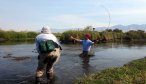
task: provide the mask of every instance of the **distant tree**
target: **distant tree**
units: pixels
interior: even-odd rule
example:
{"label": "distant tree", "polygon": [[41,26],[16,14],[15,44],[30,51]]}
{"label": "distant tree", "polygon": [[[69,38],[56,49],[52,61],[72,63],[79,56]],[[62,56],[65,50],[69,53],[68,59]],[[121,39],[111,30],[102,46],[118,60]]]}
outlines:
{"label": "distant tree", "polygon": [[38,34],[38,33],[30,31],[31,32],[27,32],[27,38],[35,38]]}
{"label": "distant tree", "polygon": [[6,31],[2,30],[0,30],[0,37],[1,39],[12,40],[22,40],[31,39],[29,38],[34,39],[38,33],[34,32],[30,32],[24,31],[17,32],[13,30]]}
{"label": "distant tree", "polygon": [[92,31],[93,29],[93,27],[91,26],[86,26],[84,29],[84,31]]}
{"label": "distant tree", "polygon": [[121,32],[123,31],[117,28],[112,31],[114,32]]}
{"label": "distant tree", "polygon": [[142,30],[137,30],[137,32],[145,33],[144,32],[146,31]]}
{"label": "distant tree", "polygon": [[95,28],[93,28],[93,31],[95,31]]}
{"label": "distant tree", "polygon": [[111,32],[112,32],[112,29],[107,29],[104,31]]}

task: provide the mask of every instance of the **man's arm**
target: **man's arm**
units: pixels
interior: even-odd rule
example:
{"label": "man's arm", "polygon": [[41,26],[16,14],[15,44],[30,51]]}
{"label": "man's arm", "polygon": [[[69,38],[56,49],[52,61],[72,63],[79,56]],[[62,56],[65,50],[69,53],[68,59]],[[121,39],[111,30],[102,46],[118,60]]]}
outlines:
{"label": "man's arm", "polygon": [[70,38],[73,40],[80,42],[80,39],[75,38],[71,36]]}
{"label": "man's arm", "polygon": [[39,52],[39,43],[37,39],[38,38],[35,39],[36,47],[37,52]]}

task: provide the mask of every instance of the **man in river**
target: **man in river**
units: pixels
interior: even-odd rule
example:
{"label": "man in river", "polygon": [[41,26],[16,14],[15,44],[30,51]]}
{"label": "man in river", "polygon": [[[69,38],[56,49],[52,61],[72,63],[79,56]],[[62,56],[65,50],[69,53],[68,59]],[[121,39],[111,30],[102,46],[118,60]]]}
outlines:
{"label": "man in river", "polygon": [[53,66],[58,60],[60,56],[60,53],[62,49],[61,50],[61,46],[58,40],[51,32],[50,28],[48,27],[43,27],[41,31],[41,35],[40,33],[36,38],[36,48],[39,54],[38,57],[38,65],[36,73],[36,78],[35,82],[36,84],[40,84],[41,81],[45,71],[46,71],[46,75],[48,80],[47,80],[48,82],[53,79]]}
{"label": "man in river", "polygon": [[83,40],[78,39],[71,36],[71,39],[75,40],[81,43],[82,43],[83,47],[83,50],[81,56],[88,56],[91,48],[91,44],[92,45],[95,43],[90,40],[91,36],[90,34],[85,34],[85,39]]}

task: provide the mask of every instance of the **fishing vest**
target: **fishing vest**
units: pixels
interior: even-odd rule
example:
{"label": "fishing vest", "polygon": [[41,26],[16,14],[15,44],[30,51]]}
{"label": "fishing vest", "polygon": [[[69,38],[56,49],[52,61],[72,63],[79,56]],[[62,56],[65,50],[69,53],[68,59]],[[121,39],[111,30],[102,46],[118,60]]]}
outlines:
{"label": "fishing vest", "polygon": [[39,43],[39,49],[40,53],[45,53],[52,52],[56,47],[56,43],[54,41],[50,40],[45,40],[47,41],[43,41]]}

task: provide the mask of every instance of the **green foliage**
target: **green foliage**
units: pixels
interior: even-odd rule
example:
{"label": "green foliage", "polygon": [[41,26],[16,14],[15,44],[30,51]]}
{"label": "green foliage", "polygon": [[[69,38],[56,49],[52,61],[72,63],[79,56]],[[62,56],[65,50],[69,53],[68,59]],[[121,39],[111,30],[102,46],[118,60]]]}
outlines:
{"label": "green foliage", "polygon": [[126,31],[124,38],[128,40],[143,40],[144,39],[145,41],[146,37],[146,33],[142,30],[140,30],[134,31],[136,30],[132,30],[127,32]]}
{"label": "green foliage", "polygon": [[0,37],[1,39],[10,40],[21,40],[30,39],[34,39],[38,33],[34,32],[30,32],[24,31],[17,32],[12,30],[6,31],[0,30]]}
{"label": "green foliage", "polygon": [[113,29],[106,29],[106,30],[101,32],[89,30],[91,29],[90,25],[88,28],[88,26],[83,30],[78,31],[76,30],[72,30],[66,31],[61,34],[61,38],[60,39],[61,41],[65,40],[66,41],[70,41],[70,36],[72,36],[79,39],[84,39],[84,34],[88,33],[92,35],[91,40],[95,40],[106,41],[122,41],[126,40],[127,42],[127,40],[132,41],[146,41],[146,34],[143,30],[139,30],[135,31],[136,30],[131,30],[127,32],[123,32],[122,30],[118,29],[117,28],[112,30]]}
{"label": "green foliage", "polygon": [[86,27],[85,27],[83,31],[92,31],[93,29],[93,27],[92,26],[88,26]]}
{"label": "green foliage", "polygon": [[92,40],[96,40],[96,39],[100,38],[100,36],[99,32],[95,31],[81,30],[83,31],[72,30],[68,30],[70,31],[66,31],[61,34],[60,40],[64,40],[69,41],[70,40],[70,36],[72,36],[79,39],[84,39],[84,35],[88,33],[89,34],[91,34],[91,38]]}
{"label": "green foliage", "polygon": [[124,67],[113,68],[115,67],[107,69],[102,71],[95,74],[92,74],[88,76],[86,76],[78,80],[75,84],[145,84],[146,82],[146,58],[141,59],[137,60],[131,62],[126,65],[122,66]]}
{"label": "green foliage", "polygon": [[105,32],[101,32],[103,33],[101,34],[104,39],[109,40],[113,40],[113,32],[103,31]]}
{"label": "green foliage", "polygon": [[27,32],[27,38],[35,38],[38,34],[39,33],[33,32]]}
{"label": "green foliage", "polygon": [[113,30],[113,32],[117,32],[122,33],[122,30],[116,28],[116,29]]}
{"label": "green foliage", "polygon": [[[62,33],[53,33],[62,41],[71,41],[70,38],[70,36],[72,36],[79,39],[84,39],[84,36],[86,33],[91,34],[91,40],[107,41],[112,41],[121,40],[119,41],[123,40],[124,42],[124,40],[128,41],[126,40],[131,41],[146,41],[146,35],[145,31],[141,30],[131,30],[127,32],[123,32],[122,30],[116,29],[118,28],[111,30],[113,29],[106,29],[105,31],[99,32],[94,30],[94,32],[92,26],[88,26],[86,27],[82,30],[78,31],[80,30],[69,30]],[[29,31],[31,32],[24,31],[18,32],[12,30],[6,31],[4,31],[0,29],[0,41],[1,39],[10,40],[18,40],[29,39],[33,39],[39,34],[35,32],[33,32]]]}
{"label": "green foliage", "polygon": [[4,38],[5,36],[5,31],[4,31],[0,29],[0,38]]}
{"label": "green foliage", "polygon": [[107,29],[104,31],[108,32],[112,32],[112,29]]}

